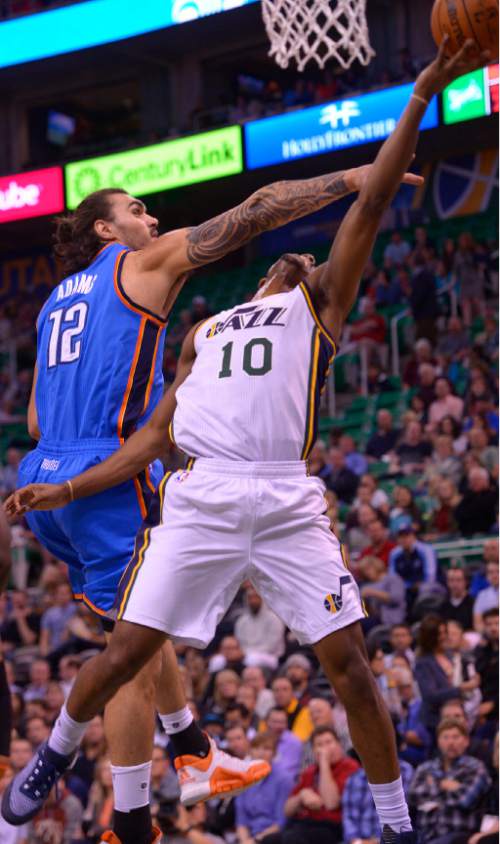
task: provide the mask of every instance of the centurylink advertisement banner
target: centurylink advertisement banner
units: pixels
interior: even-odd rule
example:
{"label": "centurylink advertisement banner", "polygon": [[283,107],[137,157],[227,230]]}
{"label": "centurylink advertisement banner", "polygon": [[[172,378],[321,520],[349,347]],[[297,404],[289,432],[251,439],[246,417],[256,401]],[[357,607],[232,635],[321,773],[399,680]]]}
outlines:
{"label": "centurylink advertisement banner", "polygon": [[109,187],[120,187],[135,195],[141,196],[239,173],[243,171],[243,158],[241,126],[231,126],[222,129],[164,142],[135,150],[72,163],[65,166],[66,193],[67,207],[73,209],[89,194],[96,190]]}
{"label": "centurylink advertisement banner", "polygon": [[[383,140],[391,134],[411,95],[413,88],[412,83],[405,85],[333,102],[265,119],[250,122],[245,125],[246,157],[248,170],[343,149],[354,146]],[[438,101],[436,96],[431,102],[421,126],[422,130],[438,127]]]}

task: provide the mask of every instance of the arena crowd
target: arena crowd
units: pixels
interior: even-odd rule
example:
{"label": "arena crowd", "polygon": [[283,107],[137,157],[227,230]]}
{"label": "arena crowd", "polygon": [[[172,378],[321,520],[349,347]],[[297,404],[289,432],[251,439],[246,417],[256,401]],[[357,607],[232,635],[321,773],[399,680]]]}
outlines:
{"label": "arena crowd", "polygon": [[[310,458],[310,471],[325,482],[325,512],[345,547],[369,614],[364,624],[370,664],[394,721],[404,782],[415,823],[424,844],[490,844],[498,839],[498,344],[496,247],[464,234],[437,244],[422,227],[405,238],[395,231],[380,263],[366,268],[359,310],[349,325],[349,341],[365,345],[369,359],[369,394],[359,405],[373,413],[374,427],[366,436],[359,427],[335,423],[318,438]],[[376,843],[381,835],[365,775],[352,748],[347,719],[310,649],[301,648],[249,583],[245,584],[207,652],[178,646],[177,650],[190,708],[205,730],[232,755],[268,759],[273,765],[269,778],[239,797],[182,809],[166,736],[158,726],[154,752],[151,796],[154,814],[169,844],[253,844]],[[12,570],[8,592],[0,597],[0,633],[14,712],[11,754],[0,782],[0,793],[46,737],[83,662],[105,644],[100,622],[87,606],[73,601],[64,565],[39,547],[23,522],[12,526]],[[101,716],[87,730],[77,763],[28,829],[0,828],[1,844],[72,844],[97,841],[113,815],[112,785]],[[23,425],[32,377],[36,300],[26,304],[8,303],[0,320],[0,339],[17,338],[19,370],[14,378],[5,367],[0,374],[0,419],[6,431]],[[400,383],[396,387],[387,369],[388,322],[384,315],[393,306],[409,307],[413,347],[402,359]],[[199,296],[169,334],[165,363],[167,380],[171,380],[177,347],[192,323],[211,310]],[[17,467],[28,446],[16,436],[4,441],[4,462],[0,470],[1,497],[16,488]],[[179,456],[171,453],[167,460],[178,466]]]}

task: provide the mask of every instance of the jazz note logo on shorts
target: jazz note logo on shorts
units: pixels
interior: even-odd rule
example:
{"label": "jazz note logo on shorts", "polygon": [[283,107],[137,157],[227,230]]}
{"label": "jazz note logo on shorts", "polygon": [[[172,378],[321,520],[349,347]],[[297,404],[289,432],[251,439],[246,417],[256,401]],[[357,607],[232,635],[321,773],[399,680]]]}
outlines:
{"label": "jazz note logo on shorts", "polygon": [[339,593],[333,592],[327,595],[324,600],[324,607],[326,611],[334,614],[340,611],[343,606],[343,587],[350,583],[352,579],[350,575],[345,575],[339,579]]}

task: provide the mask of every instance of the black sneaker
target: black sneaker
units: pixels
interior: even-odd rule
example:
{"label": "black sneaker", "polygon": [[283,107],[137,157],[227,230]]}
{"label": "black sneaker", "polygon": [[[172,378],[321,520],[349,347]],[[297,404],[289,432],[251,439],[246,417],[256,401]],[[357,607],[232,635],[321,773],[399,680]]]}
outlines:
{"label": "black sneaker", "polygon": [[18,826],[25,824],[39,812],[46,800],[51,790],[63,774],[71,765],[76,758],[77,752],[67,756],[57,753],[50,748],[47,742],[42,744],[33,758],[15,777],[4,793],[1,808],[3,818],[11,825]]}
{"label": "black sneaker", "polygon": [[383,829],[382,836],[380,844],[418,844],[418,838],[417,833],[413,831],[396,833],[386,824]]}

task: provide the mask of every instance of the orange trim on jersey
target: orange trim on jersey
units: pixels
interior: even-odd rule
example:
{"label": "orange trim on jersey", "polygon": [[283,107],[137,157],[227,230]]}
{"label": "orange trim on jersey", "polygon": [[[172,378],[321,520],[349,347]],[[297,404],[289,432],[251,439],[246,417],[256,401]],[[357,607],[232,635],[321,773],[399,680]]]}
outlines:
{"label": "orange trim on jersey", "polygon": [[108,612],[103,610],[99,608],[95,605],[88,599],[86,595],[83,595],[82,598],[83,602],[94,612],[99,615],[105,617],[108,615]]}
{"label": "orange trim on jersey", "polygon": [[318,314],[317,314],[312,301],[310,293],[304,281],[299,285],[306,300],[310,313],[319,329],[333,347],[334,351],[334,356],[337,352],[337,347],[335,341],[323,324]]}
{"label": "orange trim on jersey", "polygon": [[144,413],[148,405],[153,384],[156,366],[156,361],[158,350],[159,342],[162,332],[160,329],[157,334],[155,345],[153,353],[152,360],[151,369],[146,390],[142,413]]}
{"label": "orange trim on jersey", "polygon": [[149,468],[149,465],[145,470],[145,480],[147,485],[153,494],[156,492],[156,488],[151,479]]}
{"label": "orange trim on jersey", "polygon": [[144,520],[147,514],[147,508],[144,497],[140,482],[138,477],[134,477],[133,481],[135,489],[139,504],[141,516]]}
{"label": "orange trim on jersey", "polygon": [[119,269],[121,265],[121,260],[124,254],[129,252],[131,250],[125,249],[116,257],[114,272],[114,287],[116,294],[124,306],[144,318],[148,318],[152,322],[159,326],[164,327],[168,321],[155,316],[146,309],[142,309],[141,306],[133,304],[131,301],[127,300],[120,289],[119,282]]}
{"label": "orange trim on jersey", "polygon": [[83,593],[73,593],[73,599],[77,601],[82,601],[83,599]]}
{"label": "orange trim on jersey", "polygon": [[128,401],[132,387],[136,369],[141,349],[146,322],[146,317],[142,317],[139,330],[128,380],[124,396],[120,410],[117,423],[118,435],[123,446],[123,437],[122,433],[123,423]]}

